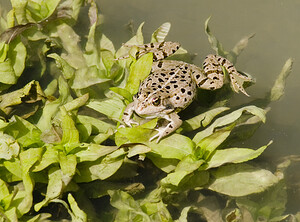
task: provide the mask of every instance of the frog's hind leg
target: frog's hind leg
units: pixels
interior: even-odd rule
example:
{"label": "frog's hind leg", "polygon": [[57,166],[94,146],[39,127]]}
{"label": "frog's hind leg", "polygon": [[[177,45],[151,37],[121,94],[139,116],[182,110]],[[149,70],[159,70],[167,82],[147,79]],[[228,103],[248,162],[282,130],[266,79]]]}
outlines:
{"label": "frog's hind leg", "polygon": [[164,59],[175,53],[180,47],[180,44],[177,42],[173,42],[169,41],[167,42],[161,42],[145,44],[141,46],[138,46],[140,49],[137,54],[137,58],[138,58],[145,54],[149,52],[152,52],[153,54],[153,61],[156,61]]}
{"label": "frog's hind leg", "polygon": [[214,90],[222,87],[224,83],[224,73],[223,69],[224,69],[228,72],[231,84],[232,87],[234,91],[238,93],[240,91],[246,95],[249,96],[243,87],[243,83],[246,81],[252,81],[252,79],[239,73],[231,62],[225,58],[217,55],[208,55],[205,59],[203,63],[203,69],[206,76],[207,76],[207,80],[202,82],[204,83],[199,87]]}
{"label": "frog's hind leg", "polygon": [[[156,61],[164,59],[173,54],[180,48],[180,44],[177,42],[173,42],[169,41],[167,42],[162,42],[150,43],[142,45],[137,45],[138,50],[135,55],[136,59],[137,59],[146,54],[150,52],[154,53],[153,54],[153,61]],[[119,58],[118,59],[118,60],[122,59],[129,58],[128,54]],[[122,46],[129,47],[133,47],[133,45],[129,45],[125,44]]]}
{"label": "frog's hind leg", "polygon": [[205,59],[203,63],[203,69],[194,66],[192,73],[192,75],[198,87],[203,89],[210,90],[215,90],[221,88],[224,84],[224,75],[221,64],[218,61],[215,55],[208,55]]}

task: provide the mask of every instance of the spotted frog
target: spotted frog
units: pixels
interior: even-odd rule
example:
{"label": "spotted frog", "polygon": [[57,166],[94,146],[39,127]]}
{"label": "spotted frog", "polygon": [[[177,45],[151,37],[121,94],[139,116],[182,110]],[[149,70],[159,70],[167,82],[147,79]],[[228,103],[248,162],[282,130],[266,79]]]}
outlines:
{"label": "spotted frog", "polygon": [[136,56],[138,58],[149,52],[153,52],[153,63],[151,73],[140,85],[138,93],[133,97],[133,102],[128,105],[124,111],[122,120],[127,125],[138,124],[131,118],[134,112],[139,116],[148,119],[157,118],[164,119],[166,123],[156,129],[159,132],[150,139],[151,141],[157,138],[157,143],[162,138],[175,131],[183,123],[177,113],[181,110],[185,109],[194,99],[196,95],[196,87],[208,90],[213,90],[221,88],[224,83],[224,68],[228,74],[233,90],[237,92],[241,92],[248,96],[242,85],[244,81],[252,81],[249,77],[238,73],[236,69],[230,61],[218,55],[209,55],[205,58],[202,68],[182,61],[168,60],[163,60],[179,50],[180,44],[175,42],[162,42],[160,43],[152,43],[139,46]]}

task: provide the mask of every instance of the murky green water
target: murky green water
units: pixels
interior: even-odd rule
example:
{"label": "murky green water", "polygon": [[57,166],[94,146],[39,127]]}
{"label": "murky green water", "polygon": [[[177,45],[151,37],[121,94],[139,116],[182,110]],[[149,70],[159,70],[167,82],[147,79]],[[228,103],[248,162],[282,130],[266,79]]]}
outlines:
{"label": "murky green water", "polygon": [[[180,42],[189,52],[198,54],[195,63],[199,64],[207,54],[212,53],[204,31],[204,21],[211,15],[210,26],[213,32],[228,50],[232,48],[237,41],[244,36],[252,33],[256,34],[246,49],[239,58],[237,65],[238,69],[252,74],[258,82],[247,90],[252,99],[263,97],[271,86],[286,60],[292,56],[295,60],[292,73],[287,81],[286,92],[283,98],[278,102],[271,104],[271,110],[267,117],[267,123],[261,127],[247,144],[254,147],[264,144],[271,139],[275,140],[273,144],[263,155],[264,160],[272,161],[281,156],[292,154],[300,154],[299,141],[300,125],[299,110],[300,98],[299,94],[300,82],[300,68],[299,64],[300,58],[300,28],[299,24],[300,18],[300,1],[296,0],[253,0],[249,1],[243,0],[229,0],[225,1],[213,0],[165,0],[161,1],[131,0],[99,0],[99,6],[105,17],[104,32],[118,45],[128,40],[129,34],[125,26],[132,20],[136,29],[140,23],[145,21],[144,32],[147,37],[146,42],[150,40],[150,34],[161,24],[168,21],[172,24],[171,31],[167,39]],[[300,210],[299,200],[300,196],[300,188],[294,187],[290,192],[289,208],[292,212]],[[300,167],[296,165],[289,172],[289,178],[295,178]],[[246,102],[250,100],[242,95],[236,95],[235,100]]]}

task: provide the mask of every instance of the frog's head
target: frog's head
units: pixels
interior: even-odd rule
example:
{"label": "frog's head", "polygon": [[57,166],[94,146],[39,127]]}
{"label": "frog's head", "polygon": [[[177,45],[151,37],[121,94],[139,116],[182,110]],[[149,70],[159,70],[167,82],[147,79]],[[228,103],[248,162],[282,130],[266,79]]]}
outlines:
{"label": "frog's head", "polygon": [[156,94],[154,94],[143,100],[137,99],[136,98],[135,105],[135,111],[138,115],[143,116],[151,116],[156,117],[154,116],[159,116],[162,114],[166,114],[171,112],[175,109],[174,108],[169,101],[169,100],[166,99],[162,99],[162,97]]}

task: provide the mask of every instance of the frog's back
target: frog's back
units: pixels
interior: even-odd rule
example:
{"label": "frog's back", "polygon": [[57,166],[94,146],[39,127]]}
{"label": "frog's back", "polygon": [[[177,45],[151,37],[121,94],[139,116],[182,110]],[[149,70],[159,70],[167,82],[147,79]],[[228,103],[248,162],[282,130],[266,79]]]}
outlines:
{"label": "frog's back", "polygon": [[183,109],[189,105],[193,100],[195,96],[196,92],[196,85],[191,76],[192,71],[189,67],[187,63],[177,61],[167,60],[155,62],[154,61],[151,74],[142,82],[137,98],[140,100],[144,100],[150,97],[158,97],[162,100],[167,101],[165,105],[171,105],[175,109]]}

